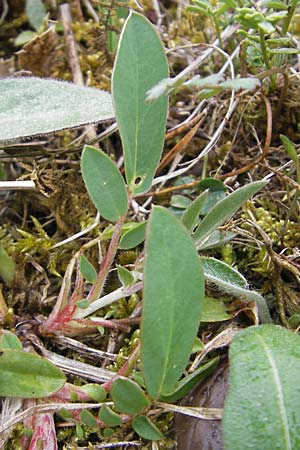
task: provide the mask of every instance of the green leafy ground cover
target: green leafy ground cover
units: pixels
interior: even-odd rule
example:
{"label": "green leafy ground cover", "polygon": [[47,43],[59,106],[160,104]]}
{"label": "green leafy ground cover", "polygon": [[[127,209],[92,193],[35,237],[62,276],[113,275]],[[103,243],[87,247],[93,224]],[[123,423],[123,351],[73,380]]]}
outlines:
{"label": "green leafy ground cover", "polygon": [[[180,426],[174,431],[173,414],[178,412],[210,421],[223,421],[225,449],[267,449],[271,448],[298,449],[298,389],[290,389],[300,362],[298,349],[299,303],[299,122],[298,2],[205,1],[195,0],[180,8],[177,4],[144,4],[142,13],[136,5],[114,4],[112,8],[97,1],[73,3],[71,8],[40,1],[14,2],[2,12],[0,36],[0,70],[4,77],[19,76],[0,81],[1,104],[0,144],[1,207],[0,244],[0,322],[0,393],[1,397],[0,446],[7,449],[160,448],[176,448],[176,434],[181,433]],[[229,358],[231,388],[224,409],[211,404],[191,409],[176,403]],[[34,189],[9,188],[5,180],[34,181]],[[194,449],[203,448],[201,432],[192,443]]]}

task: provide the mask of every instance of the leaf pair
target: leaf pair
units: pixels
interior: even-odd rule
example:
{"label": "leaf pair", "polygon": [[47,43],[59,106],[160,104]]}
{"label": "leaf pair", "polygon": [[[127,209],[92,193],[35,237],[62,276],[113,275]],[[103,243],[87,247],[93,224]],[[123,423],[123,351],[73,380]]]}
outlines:
{"label": "leaf pair", "polygon": [[[133,194],[144,192],[150,188],[153,177],[160,158],[163,146],[168,103],[167,96],[152,104],[145,104],[146,92],[156,83],[168,74],[168,65],[161,42],[153,26],[142,15],[132,12],[124,25],[120,40],[114,68],[112,82],[113,102],[123,146],[126,178],[129,190]],[[109,158],[102,152],[86,145],[82,157],[82,173],[89,194],[102,216],[107,220],[114,221],[126,213],[128,202],[125,183],[119,171]]]}

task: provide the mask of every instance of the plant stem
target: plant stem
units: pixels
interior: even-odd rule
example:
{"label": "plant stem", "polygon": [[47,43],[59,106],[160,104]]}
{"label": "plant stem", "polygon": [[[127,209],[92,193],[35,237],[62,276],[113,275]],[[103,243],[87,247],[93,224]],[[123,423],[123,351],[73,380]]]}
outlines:
{"label": "plant stem", "polygon": [[77,309],[74,315],[74,319],[82,319],[95,312],[99,309],[112,303],[120,299],[131,295],[141,290],[142,286],[142,282],[139,282],[134,285],[129,287],[122,287],[102,297],[97,299],[91,303],[89,307],[85,309]]}
{"label": "plant stem", "polygon": [[298,0],[294,0],[288,10],[288,14],[284,21],[283,20],[282,32],[284,36],[288,31],[289,26],[295,11],[296,7],[298,3]]}
{"label": "plant stem", "polygon": [[270,62],[266,45],[265,40],[265,36],[263,31],[261,29],[259,33],[260,41],[260,45],[262,53],[262,56],[267,69],[271,69],[272,67]]}
{"label": "plant stem", "polygon": [[117,251],[122,228],[125,222],[126,214],[121,216],[116,223],[109,247],[103,261],[95,283],[92,288],[87,298],[91,303],[100,297],[103,287],[114,259]]}

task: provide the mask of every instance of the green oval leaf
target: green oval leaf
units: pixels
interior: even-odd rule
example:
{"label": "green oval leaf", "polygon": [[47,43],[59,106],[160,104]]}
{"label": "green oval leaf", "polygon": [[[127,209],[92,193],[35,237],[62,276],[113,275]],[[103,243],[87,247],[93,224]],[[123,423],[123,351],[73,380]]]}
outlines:
{"label": "green oval leaf", "polygon": [[201,322],[213,322],[224,321],[228,320],[233,317],[231,316],[233,315],[228,314],[226,309],[226,305],[224,303],[221,299],[217,299],[210,297],[205,297],[204,300]]}
{"label": "green oval leaf", "polygon": [[11,284],[13,280],[15,275],[15,271],[16,267],[15,268],[15,263],[13,260],[7,253],[3,246],[0,243],[0,276],[4,281],[5,283],[9,285]]}
{"label": "green oval leaf", "polygon": [[96,419],[91,412],[85,409],[80,412],[80,418],[83,423],[84,424],[92,428],[97,426],[97,422]]}
{"label": "green oval leaf", "polygon": [[18,140],[28,137],[46,134],[65,129],[74,128],[111,119],[114,117],[110,93],[93,88],[82,87],[71,83],[61,81],[26,77],[8,78],[0,80],[0,95],[1,99],[0,110],[0,142],[6,142]]}
{"label": "green oval leaf", "polygon": [[192,350],[200,321],[201,307],[204,295],[204,281],[199,259],[194,244],[184,228],[169,211],[163,208],[154,206],[149,223],[145,252],[144,283],[144,301],[141,330],[141,339],[142,343],[141,356],[145,382],[148,393],[154,398],[162,394],[166,394],[173,390],[175,385],[185,368]]}
{"label": "green oval leaf", "polygon": [[84,255],[81,255],[79,259],[79,265],[80,271],[82,275],[87,281],[91,283],[95,283],[97,279],[97,273],[94,267],[88,260]]}
{"label": "green oval leaf", "polygon": [[30,398],[36,398],[49,396],[61,389],[65,382],[65,376],[58,368],[48,361],[37,355],[16,350],[9,350],[3,349],[0,353],[0,396]]}
{"label": "green oval leaf", "polygon": [[203,242],[214,230],[228,220],[242,205],[242,204],[258,191],[266,185],[266,182],[262,181],[257,181],[244,186],[235,191],[223,199],[217,202],[209,211],[202,221],[201,221],[194,234],[194,239],[197,243],[201,241]]}
{"label": "green oval leaf", "polygon": [[163,435],[162,434],[157,427],[153,424],[151,420],[145,416],[138,416],[133,419],[132,424],[133,429],[139,434],[142,438],[150,440],[155,441],[163,439]]}
{"label": "green oval leaf", "polygon": [[135,12],[131,12],[123,27],[119,43],[112,79],[112,92],[115,111],[123,146],[125,163],[126,179],[130,190],[133,194],[142,193],[149,189],[160,158],[163,146],[168,104],[166,95],[150,105],[146,103],[146,92],[162,79],[168,77],[168,65],[162,44],[154,27],[145,17]]}
{"label": "green oval leaf", "polygon": [[107,220],[112,221],[117,221],[119,217],[125,214],[128,208],[128,201],[125,183],[121,174],[116,166],[110,158],[102,151],[90,146],[85,146],[83,151],[81,163],[81,170],[86,188],[92,200],[100,214]]}
{"label": "green oval leaf", "polygon": [[14,334],[10,332],[2,330],[2,333],[0,339],[0,349],[23,350],[22,344],[18,337]]}
{"label": "green oval leaf", "polygon": [[121,425],[122,421],[122,420],[121,416],[114,412],[111,408],[106,405],[102,405],[98,414],[100,419],[107,425],[111,427],[113,427]]}
{"label": "green oval leaf", "polygon": [[119,248],[123,250],[126,250],[134,248],[143,242],[145,238],[145,234],[147,222],[143,222],[138,224],[131,229],[126,232],[122,237],[120,241]]}
{"label": "green oval leaf", "polygon": [[119,265],[117,265],[117,267],[118,277],[123,286],[127,287],[130,286],[134,283],[134,277],[131,271],[130,271],[124,267]]}
{"label": "green oval leaf", "polygon": [[293,333],[281,327],[272,325],[264,325],[257,327],[251,327],[239,333],[233,340],[230,350],[230,389],[225,405],[223,423],[225,449],[254,450],[252,449],[267,450],[273,449],[286,450],[298,449],[300,444],[299,430],[300,426],[300,386],[298,382],[300,367],[300,336]]}
{"label": "green oval leaf", "polygon": [[116,408],[118,411],[128,414],[137,414],[139,413],[150,405],[150,402],[141,388],[133,381],[129,379],[120,377],[113,384],[110,392]]}
{"label": "green oval leaf", "polygon": [[80,390],[87,394],[88,395],[94,400],[99,403],[103,402],[106,398],[107,394],[104,388],[100,385],[92,383],[90,383],[80,387]]}
{"label": "green oval leaf", "polygon": [[42,25],[44,19],[47,13],[47,11],[44,5],[41,0],[26,0],[26,14],[30,23],[37,32]]}

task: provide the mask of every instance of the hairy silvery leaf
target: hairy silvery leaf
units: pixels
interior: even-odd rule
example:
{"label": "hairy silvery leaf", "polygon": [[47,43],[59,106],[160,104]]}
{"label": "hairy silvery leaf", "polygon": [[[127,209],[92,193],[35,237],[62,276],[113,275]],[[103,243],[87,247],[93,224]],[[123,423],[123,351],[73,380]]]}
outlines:
{"label": "hairy silvery leaf", "polygon": [[7,78],[0,80],[0,142],[20,141],[25,138],[47,134],[60,130],[74,128],[111,119],[114,117],[110,93],[93,88],[82,87],[68,82],[30,77],[23,78]]}

